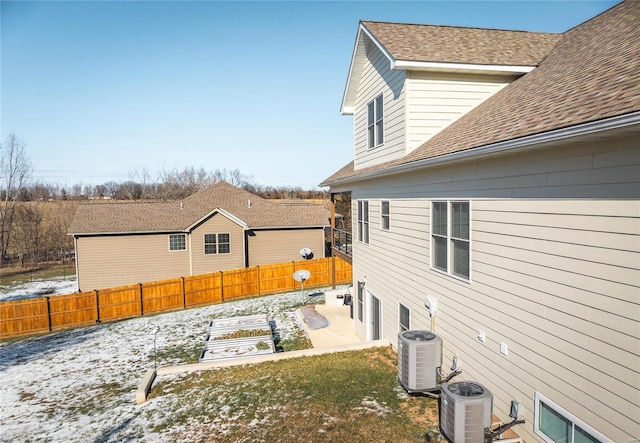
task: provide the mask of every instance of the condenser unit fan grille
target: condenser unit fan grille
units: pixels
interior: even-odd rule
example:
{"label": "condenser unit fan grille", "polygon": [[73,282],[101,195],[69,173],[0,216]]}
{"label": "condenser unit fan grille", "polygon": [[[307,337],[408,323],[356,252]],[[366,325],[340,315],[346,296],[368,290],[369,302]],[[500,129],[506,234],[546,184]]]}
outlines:
{"label": "condenser unit fan grille", "polygon": [[434,340],[438,337],[434,333],[427,331],[406,331],[402,333],[402,337],[408,340],[419,341],[421,342]]}
{"label": "condenser unit fan grille", "polygon": [[476,383],[472,382],[459,382],[455,383],[449,384],[449,389],[451,393],[459,396],[466,397],[474,397],[484,394],[485,390],[482,386]]}

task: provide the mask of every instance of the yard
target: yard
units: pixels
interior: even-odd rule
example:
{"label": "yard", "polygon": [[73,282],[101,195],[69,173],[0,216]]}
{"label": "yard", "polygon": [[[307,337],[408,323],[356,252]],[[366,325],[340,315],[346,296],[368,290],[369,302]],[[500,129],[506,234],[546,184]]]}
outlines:
{"label": "yard", "polygon": [[[331,354],[157,378],[147,403],[135,405],[135,390],[146,370],[154,364],[154,328],[160,328],[157,338],[157,363],[158,367],[197,362],[209,321],[215,318],[263,314],[274,320],[285,352],[310,346],[295,311],[301,304],[300,292],[294,292],[99,325],[0,343],[0,441],[22,442],[201,441],[237,442],[270,441],[290,442],[337,441],[353,440],[357,441],[422,442],[437,438],[437,405],[434,399],[407,396],[397,381],[395,352],[385,348]],[[323,303],[321,297],[308,297],[306,303]]]}

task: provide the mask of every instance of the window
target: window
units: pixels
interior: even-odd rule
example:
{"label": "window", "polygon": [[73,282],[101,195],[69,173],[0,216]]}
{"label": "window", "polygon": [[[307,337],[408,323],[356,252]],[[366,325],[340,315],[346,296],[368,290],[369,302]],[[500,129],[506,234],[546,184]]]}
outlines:
{"label": "window", "polygon": [[547,443],[612,443],[610,440],[587,425],[539,393],[535,393],[534,429],[535,433],[542,437]]}
{"label": "window", "polygon": [[358,201],[358,241],[368,244],[369,242],[369,201]]}
{"label": "window", "polygon": [[470,202],[459,202],[437,201],[432,203],[432,267],[442,271],[469,280],[470,272]]}
{"label": "window", "polygon": [[219,254],[230,253],[230,234],[226,233],[222,234],[204,234],[204,254]]}
{"label": "window", "polygon": [[357,295],[357,316],[359,321],[363,323],[364,301],[364,282],[359,282],[358,280],[358,283],[357,288],[358,286]]}
{"label": "window", "polygon": [[399,331],[401,332],[406,331],[410,329],[410,313],[409,308],[401,304],[399,306]]}
{"label": "window", "polygon": [[169,251],[175,251],[186,250],[186,234],[169,234]]}
{"label": "window", "polygon": [[226,233],[222,234],[218,234],[218,253],[223,254],[231,253],[230,252],[230,234]]}
{"label": "window", "polygon": [[207,254],[213,254],[217,253],[217,242],[216,238],[217,238],[216,234],[205,234],[204,237],[204,253]]}
{"label": "window", "polygon": [[368,145],[368,148],[372,148],[381,145],[384,141],[383,109],[383,95],[381,94],[375,99],[368,103],[367,110]]}
{"label": "window", "polygon": [[390,218],[389,205],[389,201],[382,201],[381,204],[381,229],[383,230],[387,230],[387,232],[390,228]]}

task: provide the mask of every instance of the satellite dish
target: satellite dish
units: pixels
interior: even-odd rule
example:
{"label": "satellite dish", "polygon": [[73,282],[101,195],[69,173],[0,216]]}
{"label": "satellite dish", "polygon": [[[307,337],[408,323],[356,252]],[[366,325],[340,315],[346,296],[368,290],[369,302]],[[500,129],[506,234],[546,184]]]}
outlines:
{"label": "satellite dish", "polygon": [[310,272],[307,270],[299,270],[295,272],[294,271],[293,278],[297,281],[303,283],[307,280],[308,280],[310,276]]}
{"label": "satellite dish", "polygon": [[304,248],[300,250],[300,253],[303,259],[305,259],[305,260],[313,258],[313,253],[310,248]]}
{"label": "satellite dish", "polygon": [[300,282],[301,284],[301,295],[304,300],[304,282],[308,280],[310,276],[310,272],[307,270],[299,270],[295,272],[294,272],[293,276],[294,280]]}

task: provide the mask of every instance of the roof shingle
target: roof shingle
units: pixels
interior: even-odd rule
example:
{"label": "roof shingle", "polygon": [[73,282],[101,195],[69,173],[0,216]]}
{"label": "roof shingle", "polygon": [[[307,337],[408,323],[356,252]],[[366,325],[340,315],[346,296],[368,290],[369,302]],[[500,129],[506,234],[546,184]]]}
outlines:
{"label": "roof shingle", "polygon": [[497,65],[537,66],[562,36],[560,34],[459,27],[364,21],[362,23],[396,60],[424,62],[465,63],[472,64]]}
{"label": "roof shingle", "polygon": [[325,187],[335,181],[373,172],[382,171],[391,167],[502,142],[640,111],[640,2],[627,0],[565,33],[549,54],[536,69],[518,79],[462,117],[409,154],[397,160],[357,170],[350,163],[322,182]]}
{"label": "roof shingle", "polygon": [[239,219],[251,228],[306,227],[319,227],[328,225],[329,211],[321,205],[310,204],[302,205],[282,205],[262,198],[224,182],[219,182],[178,202],[106,203],[96,203],[79,205],[68,233],[75,235],[82,235],[116,233],[137,233],[185,231],[217,209],[221,209]]}

